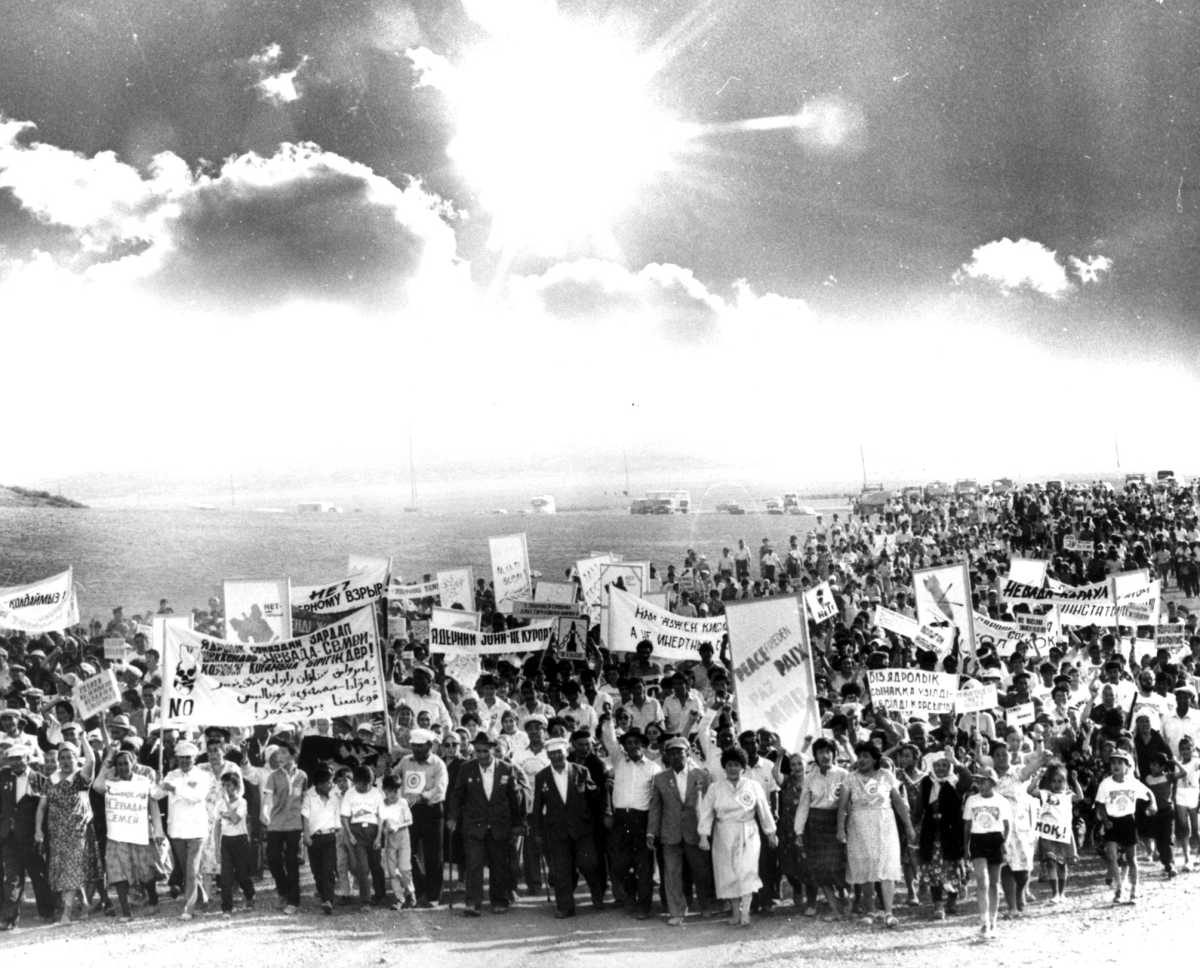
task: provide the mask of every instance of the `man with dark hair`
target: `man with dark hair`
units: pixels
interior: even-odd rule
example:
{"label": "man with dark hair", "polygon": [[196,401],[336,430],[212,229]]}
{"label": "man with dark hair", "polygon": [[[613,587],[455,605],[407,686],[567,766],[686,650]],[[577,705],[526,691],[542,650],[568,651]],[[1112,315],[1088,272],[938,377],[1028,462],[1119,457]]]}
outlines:
{"label": "man with dark hair", "polygon": [[624,905],[642,921],[651,917],[654,856],[646,842],[652,781],[661,767],[645,757],[645,738],[639,729],[629,729],[618,744],[611,716],[606,713],[602,719],[602,739],[613,765],[613,787],[612,794],[613,816],[611,851],[613,892],[616,901]]}
{"label": "man with dark hair", "polygon": [[574,894],[580,873],[586,879],[595,908],[602,908],[605,882],[597,850],[593,812],[597,791],[591,775],[584,766],[567,761],[567,740],[559,738],[547,742],[546,749],[550,764],[535,775],[530,822],[540,841],[546,845],[555,895],[556,918],[567,918],[575,915]]}
{"label": "man with dark hair", "polygon": [[306,848],[317,894],[325,914],[331,914],[336,898],[336,886],[338,873],[337,858],[337,834],[341,828],[340,819],[341,797],[328,766],[319,766],[313,773],[311,786],[304,795],[301,807],[303,841]]}

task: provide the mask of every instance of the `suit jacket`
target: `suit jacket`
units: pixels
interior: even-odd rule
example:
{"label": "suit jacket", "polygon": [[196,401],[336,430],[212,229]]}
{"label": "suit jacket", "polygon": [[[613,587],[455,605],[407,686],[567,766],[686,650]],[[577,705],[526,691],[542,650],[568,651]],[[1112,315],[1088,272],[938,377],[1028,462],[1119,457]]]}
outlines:
{"label": "suit jacket", "polygon": [[533,802],[530,821],[534,829],[545,838],[558,840],[575,839],[593,835],[594,825],[593,806],[596,795],[596,786],[589,771],[583,766],[568,762],[565,767],[568,775],[566,802],[560,795],[555,782],[552,767],[543,768],[534,778]]}
{"label": "suit jacket", "polygon": [[20,801],[16,801],[16,775],[9,769],[0,770],[0,842],[11,837],[18,843],[33,843],[36,813],[40,796],[45,794],[50,785],[47,777],[27,766],[26,774],[28,783],[25,795]]}
{"label": "suit jacket", "polygon": [[527,799],[524,773],[505,762],[495,759],[492,790],[490,800],[484,793],[482,772],[478,762],[473,760],[461,766],[448,801],[448,819],[458,822],[464,838],[485,839],[489,836],[500,841],[511,838],[514,829],[523,826]]}
{"label": "suit jacket", "polygon": [[698,813],[699,804],[711,781],[708,769],[697,767],[684,770],[686,777],[686,796],[681,800],[676,782],[676,774],[672,769],[666,769],[655,775],[652,781],[647,833],[655,836],[663,844],[674,845],[682,843],[699,844]]}

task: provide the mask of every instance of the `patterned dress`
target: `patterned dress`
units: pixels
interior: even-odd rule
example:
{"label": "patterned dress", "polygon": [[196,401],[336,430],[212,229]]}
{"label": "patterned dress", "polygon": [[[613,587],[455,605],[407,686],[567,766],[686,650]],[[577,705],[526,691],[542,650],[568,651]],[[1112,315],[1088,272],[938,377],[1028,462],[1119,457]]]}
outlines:
{"label": "patterned dress", "polygon": [[99,856],[93,823],[93,816],[88,794],[90,783],[81,773],[77,772],[49,786],[46,793],[47,808],[45,828],[49,849],[48,878],[52,889],[60,892],[74,890],[101,880]]}
{"label": "patterned dress", "polygon": [[885,881],[896,881],[902,878],[900,843],[891,798],[892,791],[898,789],[898,782],[894,775],[883,769],[867,774],[856,772],[850,775],[847,784],[849,795],[847,830],[847,882],[851,884],[866,884]]}

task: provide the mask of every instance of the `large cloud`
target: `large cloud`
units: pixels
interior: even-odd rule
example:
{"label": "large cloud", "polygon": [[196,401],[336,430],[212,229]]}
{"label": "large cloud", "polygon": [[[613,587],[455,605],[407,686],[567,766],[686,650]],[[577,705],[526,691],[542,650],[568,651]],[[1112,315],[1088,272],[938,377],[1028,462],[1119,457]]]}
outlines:
{"label": "large cloud", "polygon": [[970,258],[953,276],[957,283],[974,280],[993,285],[1005,293],[1021,290],[1028,290],[1056,299],[1066,296],[1073,288],[1066,269],[1058,260],[1055,252],[1041,243],[1024,238],[1017,240],[1006,238],[977,247]]}
{"label": "large cloud", "polygon": [[7,188],[27,213],[43,223],[70,228],[78,244],[72,262],[94,276],[121,277],[194,302],[268,302],[295,296],[384,305],[404,296],[416,278],[448,270],[455,261],[455,237],[443,218],[445,206],[414,181],[401,188],[364,166],[310,144],[283,145],[270,157],[248,154],[227,160],[214,174],[194,171],[169,152],[156,157],[146,175],[107,152],[90,157],[28,140],[30,126],[9,121],[0,125],[0,188]]}

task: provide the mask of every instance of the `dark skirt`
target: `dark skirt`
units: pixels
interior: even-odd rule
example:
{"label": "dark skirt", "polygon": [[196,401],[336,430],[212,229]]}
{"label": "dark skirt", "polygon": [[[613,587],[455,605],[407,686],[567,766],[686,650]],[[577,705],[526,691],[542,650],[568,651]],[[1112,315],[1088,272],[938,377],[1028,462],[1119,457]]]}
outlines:
{"label": "dark skirt", "polygon": [[975,834],[970,835],[969,855],[972,860],[983,859],[990,864],[1000,864],[1004,862],[1004,849],[1005,839],[1003,834],[999,832]]}
{"label": "dark skirt", "polygon": [[805,854],[805,881],[815,886],[839,886],[845,883],[845,845],[837,840],[837,809],[813,809],[808,813],[803,839]]}

